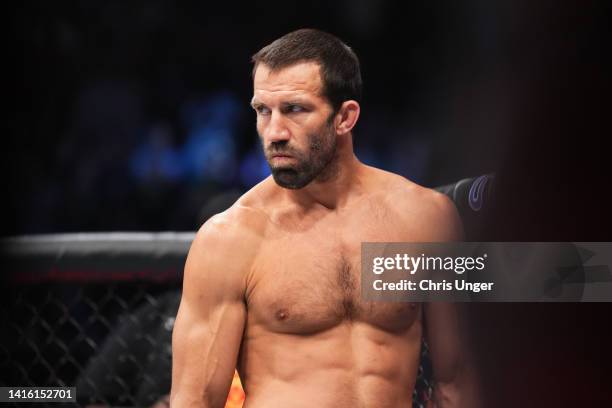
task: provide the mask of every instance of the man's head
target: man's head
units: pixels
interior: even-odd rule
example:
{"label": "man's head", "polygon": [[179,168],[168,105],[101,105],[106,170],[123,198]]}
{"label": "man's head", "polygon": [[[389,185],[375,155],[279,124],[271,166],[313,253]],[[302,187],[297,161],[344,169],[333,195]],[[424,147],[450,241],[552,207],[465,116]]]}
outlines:
{"label": "man's head", "polygon": [[257,129],[263,144],[264,151],[276,182],[283,187],[297,189],[304,187],[315,179],[322,180],[332,176],[337,149],[338,137],[349,135],[358,118],[361,93],[361,78],[358,59],[351,49],[334,36],[317,30],[303,29],[285,35],[262,49],[253,56],[254,97],[251,104],[257,112]]}

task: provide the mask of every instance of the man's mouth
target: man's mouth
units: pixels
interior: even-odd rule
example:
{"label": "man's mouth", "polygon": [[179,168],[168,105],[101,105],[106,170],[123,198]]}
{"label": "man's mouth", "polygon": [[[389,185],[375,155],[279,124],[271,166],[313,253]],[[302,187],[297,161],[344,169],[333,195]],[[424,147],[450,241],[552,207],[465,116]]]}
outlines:
{"label": "man's mouth", "polygon": [[274,153],[270,155],[271,160],[272,159],[277,158],[293,158],[293,156],[287,153]]}
{"label": "man's mouth", "polygon": [[276,153],[272,155],[271,154],[269,161],[271,165],[276,167],[283,166],[290,166],[294,164],[296,159],[292,156],[287,154]]}

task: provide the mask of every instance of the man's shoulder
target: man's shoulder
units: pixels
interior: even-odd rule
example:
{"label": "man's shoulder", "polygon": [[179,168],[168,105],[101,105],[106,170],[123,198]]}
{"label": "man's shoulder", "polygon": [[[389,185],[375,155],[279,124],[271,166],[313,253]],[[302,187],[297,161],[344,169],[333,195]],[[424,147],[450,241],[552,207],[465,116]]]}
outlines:
{"label": "man's shoulder", "polygon": [[455,204],[445,195],[432,189],[422,186],[415,182],[396,174],[377,169],[381,194],[386,205],[391,208],[393,213],[399,216],[398,222],[411,226],[410,231],[421,230],[423,237],[457,239],[461,239],[462,231],[461,223]]}
{"label": "man's shoulder", "polygon": [[223,265],[224,279],[233,276],[237,278],[236,282],[240,281],[256,256],[259,247],[262,243],[268,221],[266,215],[250,202],[247,193],[236,201],[230,208],[209,218],[199,229],[189,251],[188,264],[196,265],[192,269],[197,272],[193,272],[189,276],[196,276],[196,282],[203,276],[213,276],[209,273],[203,275],[199,273],[201,269],[217,270],[219,265]]}
{"label": "man's shoulder", "polygon": [[418,184],[403,177],[397,175],[398,179],[394,182],[389,190],[394,202],[401,206],[403,209],[428,213],[437,216],[451,212],[455,210],[454,204],[446,195],[434,190]]}
{"label": "man's shoulder", "polygon": [[264,180],[237,199],[235,203],[226,210],[220,213],[214,215],[204,223],[198,232],[198,236],[202,236],[202,238],[212,238],[231,243],[235,239],[253,239],[263,236],[269,221],[269,216],[266,210],[267,195],[270,195],[265,180]]}
{"label": "man's shoulder", "polygon": [[402,206],[406,205],[427,207],[441,205],[443,206],[447,204],[447,197],[439,192],[423,186],[400,175],[376,168],[370,167],[371,174],[376,186],[375,190],[390,202]]}

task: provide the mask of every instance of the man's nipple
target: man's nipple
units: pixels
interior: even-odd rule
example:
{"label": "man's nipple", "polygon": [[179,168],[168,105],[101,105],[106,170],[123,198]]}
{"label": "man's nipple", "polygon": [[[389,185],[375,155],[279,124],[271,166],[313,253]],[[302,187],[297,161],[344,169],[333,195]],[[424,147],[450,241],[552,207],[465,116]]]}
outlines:
{"label": "man's nipple", "polygon": [[277,320],[282,321],[288,320],[287,319],[289,315],[288,311],[285,309],[278,309],[276,312],[275,316]]}

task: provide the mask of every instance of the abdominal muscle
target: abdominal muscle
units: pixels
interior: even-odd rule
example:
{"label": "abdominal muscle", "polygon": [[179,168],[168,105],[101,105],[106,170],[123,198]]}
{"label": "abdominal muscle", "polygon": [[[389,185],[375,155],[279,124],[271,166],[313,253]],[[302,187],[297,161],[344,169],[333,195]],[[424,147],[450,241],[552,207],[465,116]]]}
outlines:
{"label": "abdominal muscle", "polygon": [[238,364],[246,396],[243,408],[296,407],[410,407],[420,357],[421,322],[416,322],[402,333],[390,333],[365,323],[357,322],[342,322],[336,326],[318,333],[303,335],[272,332],[262,327],[247,327]]}

